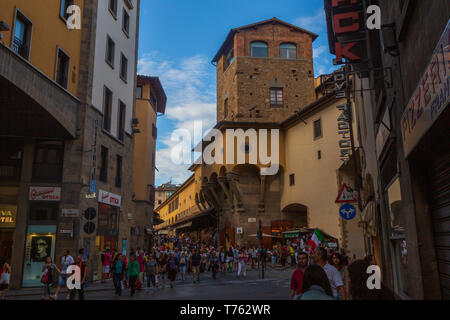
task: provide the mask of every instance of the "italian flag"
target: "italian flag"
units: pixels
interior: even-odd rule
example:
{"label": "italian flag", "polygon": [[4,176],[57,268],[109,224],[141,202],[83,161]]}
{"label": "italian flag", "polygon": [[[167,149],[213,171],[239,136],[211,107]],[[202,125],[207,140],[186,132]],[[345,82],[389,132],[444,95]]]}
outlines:
{"label": "italian flag", "polygon": [[316,229],[313,234],[311,239],[308,243],[311,247],[315,248],[319,246],[323,240],[324,237],[323,236],[320,232],[320,231]]}

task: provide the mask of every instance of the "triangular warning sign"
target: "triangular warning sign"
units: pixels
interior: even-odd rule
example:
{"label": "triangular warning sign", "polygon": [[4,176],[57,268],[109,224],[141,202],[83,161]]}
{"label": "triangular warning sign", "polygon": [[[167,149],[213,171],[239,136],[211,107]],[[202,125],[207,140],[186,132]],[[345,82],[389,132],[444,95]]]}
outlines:
{"label": "triangular warning sign", "polygon": [[341,190],[338,195],[337,200],[336,198],[336,203],[353,203],[358,201],[355,196],[354,192],[345,184],[344,184]]}

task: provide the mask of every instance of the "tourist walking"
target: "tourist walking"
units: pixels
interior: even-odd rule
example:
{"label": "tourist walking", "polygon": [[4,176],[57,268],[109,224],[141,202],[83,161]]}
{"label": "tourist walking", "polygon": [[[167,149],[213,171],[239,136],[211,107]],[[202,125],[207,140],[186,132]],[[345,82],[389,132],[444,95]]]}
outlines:
{"label": "tourist walking", "polygon": [[7,259],[8,258],[4,257],[0,260],[0,300],[4,300],[4,291],[8,289],[10,281],[11,268],[9,264],[7,263]]}
{"label": "tourist walking", "polygon": [[299,300],[303,292],[303,282],[304,274],[308,265],[308,259],[309,261],[308,255],[306,252],[302,252],[298,254],[298,267],[294,272],[291,279],[290,290],[291,288],[290,295],[290,300]]}
{"label": "tourist walking", "polygon": [[58,268],[53,262],[52,258],[49,256],[47,256],[44,265],[42,269],[43,275],[42,273],[41,281],[44,285],[44,295],[42,299],[45,300],[51,300],[56,299],[55,296],[51,295],[50,286],[52,285],[54,278],[55,270],[57,270],[60,274],[61,272]]}
{"label": "tourist walking", "polygon": [[303,278],[303,293],[300,300],[337,300],[333,295],[332,291],[327,275],[322,267],[318,265],[311,265],[305,270]]}
{"label": "tourist walking", "polygon": [[121,296],[122,292],[122,285],[126,271],[126,267],[124,262],[123,260],[123,256],[122,254],[118,254],[113,262],[112,268],[113,276],[113,281],[115,289],[115,295]]}
{"label": "tourist walking", "polygon": [[314,251],[312,258],[315,264],[321,266],[324,270],[329,280],[333,295],[336,298],[340,297],[342,300],[346,300],[346,296],[343,282],[342,277],[339,271],[328,263],[328,255],[326,250],[321,247],[317,247]]}
{"label": "tourist walking", "polygon": [[84,262],[82,258],[79,254],[75,259],[75,264],[80,270],[80,274],[81,280],[80,287],[79,289],[75,288],[76,289],[71,290],[70,296],[70,300],[75,300],[75,297],[78,292],[78,297],[80,301],[85,299],[84,298],[84,288],[86,284],[87,268],[86,262]]}
{"label": "tourist walking", "polygon": [[136,283],[139,277],[140,273],[140,267],[139,263],[136,259],[136,257],[133,253],[130,257],[130,261],[128,267],[128,275],[130,290],[130,295],[132,298],[135,294],[136,288]]}
{"label": "tourist walking", "polygon": [[179,263],[178,259],[175,257],[173,253],[170,253],[168,260],[168,276],[170,283],[170,288],[173,288],[174,282],[176,279],[177,271]]}
{"label": "tourist walking", "polygon": [[[58,284],[54,297],[55,300],[57,300],[59,292],[63,286],[66,286],[68,276],[67,271],[67,270],[69,266],[74,264],[75,261],[74,261],[73,257],[69,255],[69,250],[64,250],[61,259],[61,272],[58,279]],[[68,292],[66,297],[66,301],[70,299],[70,290],[71,289],[67,288]]]}
{"label": "tourist walking", "polygon": [[237,275],[238,279],[242,274],[245,278],[246,276],[246,263],[247,257],[244,250],[241,250],[238,260],[238,271]]}

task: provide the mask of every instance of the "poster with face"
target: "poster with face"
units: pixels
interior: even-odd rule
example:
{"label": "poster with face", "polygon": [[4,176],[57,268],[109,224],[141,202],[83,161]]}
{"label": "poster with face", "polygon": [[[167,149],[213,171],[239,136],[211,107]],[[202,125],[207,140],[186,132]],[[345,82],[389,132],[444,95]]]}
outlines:
{"label": "poster with face", "polygon": [[50,236],[37,236],[32,238],[31,247],[31,258],[32,262],[44,262],[47,256],[51,256],[52,242],[52,237]]}

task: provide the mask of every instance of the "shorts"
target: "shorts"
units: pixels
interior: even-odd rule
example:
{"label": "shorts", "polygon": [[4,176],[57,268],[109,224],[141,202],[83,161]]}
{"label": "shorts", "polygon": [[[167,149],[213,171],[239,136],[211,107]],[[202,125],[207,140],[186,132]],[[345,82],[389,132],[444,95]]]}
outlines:
{"label": "shorts", "polygon": [[105,274],[109,274],[110,272],[110,266],[103,266],[102,269],[102,273]]}
{"label": "shorts", "polygon": [[64,274],[61,274],[58,279],[58,284],[59,286],[63,286],[66,285],[67,281],[68,275]]}

